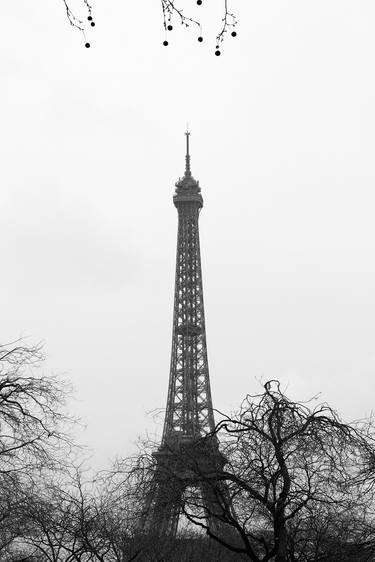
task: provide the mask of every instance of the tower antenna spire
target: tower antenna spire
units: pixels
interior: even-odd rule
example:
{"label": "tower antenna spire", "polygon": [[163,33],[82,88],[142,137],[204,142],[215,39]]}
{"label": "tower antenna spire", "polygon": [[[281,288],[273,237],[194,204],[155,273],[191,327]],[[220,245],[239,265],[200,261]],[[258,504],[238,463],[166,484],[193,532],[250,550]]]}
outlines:
{"label": "tower antenna spire", "polygon": [[186,154],[185,161],[186,159],[185,173],[185,177],[190,177],[191,175],[190,162],[189,143],[189,138],[191,133],[190,133],[188,124],[187,123],[185,135],[186,135]]}

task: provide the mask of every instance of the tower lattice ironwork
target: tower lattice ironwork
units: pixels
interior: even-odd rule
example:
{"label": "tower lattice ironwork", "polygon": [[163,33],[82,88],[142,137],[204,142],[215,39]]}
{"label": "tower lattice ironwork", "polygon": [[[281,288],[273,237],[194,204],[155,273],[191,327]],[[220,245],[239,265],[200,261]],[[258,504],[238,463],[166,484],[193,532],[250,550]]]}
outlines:
{"label": "tower lattice ironwork", "polygon": [[220,454],[216,438],[208,366],[198,220],[203,201],[199,184],[190,173],[189,132],[186,132],[186,163],[184,176],[177,182],[173,200],[178,212],[178,228],[172,346],[167,405],[161,446],[154,454],[156,465],[151,491],[148,495],[144,525],[145,531],[172,536],[176,535],[184,491],[195,483],[197,472],[203,476],[198,485],[211,529],[217,525],[215,514],[220,508],[209,484],[209,478],[213,478],[225,463],[224,457]]}

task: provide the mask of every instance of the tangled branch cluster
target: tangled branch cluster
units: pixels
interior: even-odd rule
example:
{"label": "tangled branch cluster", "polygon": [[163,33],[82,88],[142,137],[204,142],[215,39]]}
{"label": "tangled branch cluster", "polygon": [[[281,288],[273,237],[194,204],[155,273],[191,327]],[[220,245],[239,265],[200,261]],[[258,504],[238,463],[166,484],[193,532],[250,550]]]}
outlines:
{"label": "tangled branch cluster", "polygon": [[[187,28],[192,25],[197,27],[199,31],[198,41],[201,43],[203,40],[201,22],[185,14],[183,8],[178,7],[175,0],[161,0],[164,30],[167,32],[173,31],[173,25],[176,20],[183,26]],[[216,36],[215,56],[221,55],[220,47],[226,36],[227,32],[231,31],[231,36],[236,37],[237,33],[235,30],[237,23],[234,13],[229,10],[228,4],[228,0],[223,0],[223,14],[221,27]],[[72,26],[78,29],[85,35],[85,24],[83,20],[76,16],[72,9],[70,0],[62,0],[64,4],[68,20]],[[95,26],[92,15],[92,7],[88,0],[81,0],[86,8],[87,14],[87,19],[91,27]],[[197,0],[197,5],[202,6],[204,0]],[[162,45],[166,46],[170,43],[165,38]],[[85,45],[88,49],[90,46],[85,37]]]}
{"label": "tangled branch cluster", "polygon": [[[172,31],[173,28],[172,21],[176,19],[184,26],[187,27],[194,25],[198,27],[200,32],[198,38],[199,43],[203,41],[201,23],[195,19],[186,15],[182,9],[177,7],[175,0],[161,0],[163,16],[163,23],[166,31]],[[224,0],[224,14],[222,20],[222,26],[216,37],[216,44],[215,55],[218,56],[221,54],[220,50],[220,46],[224,39],[227,32],[232,28],[231,35],[232,37],[236,37],[237,33],[234,29],[237,25],[237,21],[234,13],[230,12],[228,5],[228,0]],[[202,0],[197,0],[197,5],[200,6],[203,4]],[[168,41],[166,40],[162,43],[166,46],[168,45]]]}
{"label": "tangled branch cluster", "polygon": [[37,376],[32,372],[44,358],[41,346],[27,347],[19,340],[7,345],[0,345],[0,479],[7,475],[24,472],[32,467],[41,467],[52,466],[57,460],[64,444],[69,448],[69,436],[64,432],[63,427],[72,421],[63,411],[69,387],[63,382],[53,377]]}

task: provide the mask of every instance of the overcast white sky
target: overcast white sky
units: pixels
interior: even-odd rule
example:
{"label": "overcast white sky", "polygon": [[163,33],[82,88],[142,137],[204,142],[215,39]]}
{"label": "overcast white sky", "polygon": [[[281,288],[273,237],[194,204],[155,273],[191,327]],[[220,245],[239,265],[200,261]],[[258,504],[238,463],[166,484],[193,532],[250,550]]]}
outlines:
{"label": "overcast white sky", "polygon": [[73,408],[88,425],[82,439],[95,450],[94,462],[101,466],[107,458],[128,453],[139,435],[156,429],[150,410],[165,407],[170,356],[177,215],[172,202],[174,183],[184,170],[184,128],[187,120],[191,127],[192,174],[201,182],[204,203],[200,224],[210,376],[215,407],[227,411],[237,406],[245,394],[260,391],[259,379],[278,378],[293,398],[306,399],[318,392],[348,420],[368,414],[374,407],[375,371],[375,162],[375,5],[373,0],[232,0],[232,7],[239,17],[238,38],[226,40],[221,58],[212,55],[221,11],[209,7],[203,12],[205,43],[198,44],[196,31],[172,31],[170,47],[164,48],[159,1],[93,0],[96,29],[90,36],[92,49],[84,49],[82,36],[67,25],[62,0],[12,0],[1,8],[0,63],[0,205],[2,342],[26,333],[32,341],[44,340],[48,357],[46,372],[65,373],[77,388]]}

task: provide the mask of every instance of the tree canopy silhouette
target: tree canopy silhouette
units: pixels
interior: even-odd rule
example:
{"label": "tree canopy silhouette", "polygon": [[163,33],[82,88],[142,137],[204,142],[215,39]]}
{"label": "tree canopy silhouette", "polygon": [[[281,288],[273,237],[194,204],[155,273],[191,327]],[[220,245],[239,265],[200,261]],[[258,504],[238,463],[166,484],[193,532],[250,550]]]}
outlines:
{"label": "tree canopy silhouette", "polygon": [[[325,403],[316,405],[292,400],[283,393],[277,381],[268,381],[261,394],[247,396],[238,411],[229,416],[223,414],[213,434],[201,439],[218,438],[226,464],[215,472],[206,472],[198,459],[194,464],[194,449],[189,464],[189,486],[181,501],[180,510],[192,524],[229,550],[254,562],[299,562],[344,560],[359,561],[375,554],[375,492],[373,481],[372,465],[375,451],[374,426],[371,419],[356,423],[345,424],[333,409]],[[155,470],[155,455],[147,453],[141,456],[133,467],[133,475],[139,473],[138,489],[145,496]],[[170,486],[170,492],[166,492],[165,503],[174,501],[173,490],[184,476],[173,470],[178,463],[172,462],[164,467]],[[202,482],[216,499],[212,511],[200,492]],[[180,450],[171,446],[171,455],[185,459]]]}

